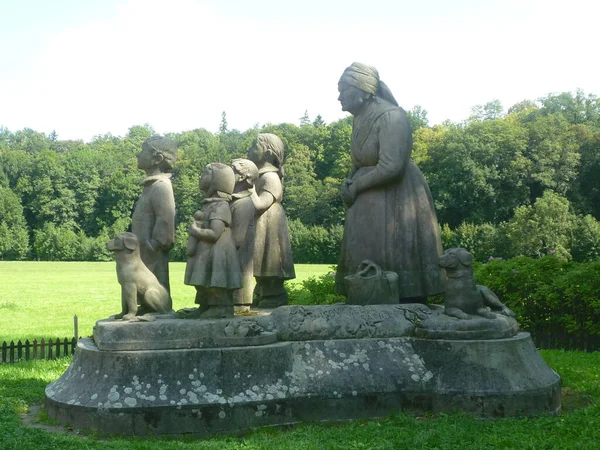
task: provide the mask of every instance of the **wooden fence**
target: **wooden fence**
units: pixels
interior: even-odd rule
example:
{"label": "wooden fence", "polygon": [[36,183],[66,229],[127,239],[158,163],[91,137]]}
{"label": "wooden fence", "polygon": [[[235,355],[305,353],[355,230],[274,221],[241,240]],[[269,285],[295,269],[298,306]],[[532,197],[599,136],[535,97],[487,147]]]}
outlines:
{"label": "wooden fence", "polygon": [[77,344],[77,339],[74,337],[70,339],[65,337],[62,341],[58,338],[54,340],[50,339],[46,340],[42,338],[39,342],[35,339],[31,342],[27,339],[24,344],[20,339],[16,344],[13,340],[10,343],[2,342],[0,363],[15,363],[21,361],[26,361],[38,359],[53,359],[73,354]]}
{"label": "wooden fence", "polygon": [[579,335],[569,334],[562,330],[539,330],[537,331],[532,331],[531,333],[534,343],[538,349],[554,349],[573,350],[590,352],[599,351],[600,349],[600,336],[596,335]]}
{"label": "wooden fence", "polygon": [[[24,344],[20,339],[15,345],[14,341],[2,343],[0,363],[15,363],[21,361],[25,361],[39,359],[52,359],[73,354],[77,344],[77,339],[74,337],[70,339],[65,337],[62,341],[58,338],[54,340],[50,339],[46,340],[42,338],[39,342],[35,339],[31,342],[27,339]],[[552,331],[543,331],[531,332],[534,343],[538,349],[555,349],[574,350],[591,352],[600,350],[600,336],[583,336],[571,335],[559,330]]]}

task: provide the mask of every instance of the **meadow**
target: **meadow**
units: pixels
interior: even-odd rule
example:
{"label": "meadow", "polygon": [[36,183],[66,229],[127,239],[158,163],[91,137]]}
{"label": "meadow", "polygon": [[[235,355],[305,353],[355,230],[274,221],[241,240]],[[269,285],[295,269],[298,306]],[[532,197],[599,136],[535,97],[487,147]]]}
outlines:
{"label": "meadow", "polygon": [[[340,423],[309,424],[252,431],[242,436],[221,436],[208,439],[199,439],[192,436],[151,438],[104,437],[53,426],[43,411],[44,391],[46,385],[60,376],[69,365],[71,357],[48,361],[34,361],[0,365],[0,450],[87,449],[250,449],[450,449],[599,449],[600,443],[600,352],[589,353],[547,350],[540,352],[548,364],[562,377],[563,410],[556,416],[483,420],[460,414],[448,414],[413,416],[400,413],[381,419]],[[72,335],[72,315],[80,316],[80,335],[90,335],[95,321],[115,313],[119,306],[120,289],[116,279],[114,263],[0,262],[2,289],[0,296],[0,340]],[[183,284],[184,264],[171,264],[172,290],[176,309],[193,306],[194,289]],[[298,282],[331,271],[329,265],[296,265]]]}
{"label": "meadow", "polygon": [[[115,262],[11,262],[5,261],[0,263],[0,342],[18,339],[23,340],[73,337],[73,316],[78,315],[79,335],[83,337],[91,335],[93,326],[97,320],[106,318],[120,311],[120,286],[117,281]],[[185,268],[185,263],[170,263],[170,273],[171,291],[175,310],[190,307],[197,307],[194,303],[195,289],[183,283]],[[296,264],[297,278],[290,283],[299,283],[308,278],[326,273],[331,269],[329,265],[310,265]]]}
{"label": "meadow", "polygon": [[[0,450],[85,449],[147,449],[151,450],[220,449],[248,450],[263,449],[317,450],[328,449],[441,449],[481,450],[486,449],[515,449],[524,450],[559,449],[598,450],[600,443],[600,353],[567,352],[558,350],[540,351],[545,360],[563,379],[563,411],[555,416],[485,420],[454,414],[411,416],[400,413],[381,419],[340,423],[305,424],[288,427],[256,430],[242,436],[224,436],[202,439],[191,436],[152,438],[115,437],[103,438],[91,433],[82,433],[52,426],[43,412],[36,414],[27,413],[38,409],[43,402],[45,386],[60,376],[70,363],[70,358],[48,361],[36,361],[0,365]],[[24,425],[21,415],[26,415],[27,420],[33,427]]]}

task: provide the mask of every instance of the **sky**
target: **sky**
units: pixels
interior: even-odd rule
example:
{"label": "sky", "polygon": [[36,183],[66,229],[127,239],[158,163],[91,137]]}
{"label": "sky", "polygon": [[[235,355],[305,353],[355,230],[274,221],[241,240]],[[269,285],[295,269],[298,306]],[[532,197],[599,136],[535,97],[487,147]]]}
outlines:
{"label": "sky", "polygon": [[600,95],[600,64],[598,28],[600,0],[293,0],[164,0],[0,0],[0,125],[14,132],[27,127],[46,134],[56,130],[59,139],[80,139],[87,142],[99,135],[125,136],[132,125],[150,124],[158,134],[203,128],[216,133],[225,111],[229,129],[247,130],[259,124],[290,122],[298,125],[306,110],[312,120],[319,113],[328,124],[346,116],[337,100],[337,83],[344,68],[356,60],[376,67],[402,107],[408,110],[418,104],[427,111],[430,124],[467,119],[473,107],[498,99],[506,109],[523,99],[534,100],[549,94],[583,89],[586,94]]}

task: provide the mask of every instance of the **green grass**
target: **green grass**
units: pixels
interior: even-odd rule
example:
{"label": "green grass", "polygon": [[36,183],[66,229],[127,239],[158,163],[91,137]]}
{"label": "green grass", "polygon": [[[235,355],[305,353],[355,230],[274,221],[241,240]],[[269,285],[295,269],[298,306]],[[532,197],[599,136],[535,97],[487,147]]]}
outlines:
{"label": "green grass", "polygon": [[[73,316],[78,315],[80,336],[89,336],[96,321],[120,312],[120,286],[117,281],[115,263],[57,262],[0,262],[0,279],[2,283],[0,290],[0,342],[16,339],[64,338],[73,336]],[[170,263],[171,289],[175,310],[188,307],[194,307],[195,288],[183,284],[185,263]],[[330,265],[295,265],[297,277],[292,283],[300,282],[312,276],[318,276],[330,270]]]}
{"label": "green grass", "polygon": [[31,405],[42,403],[46,384],[59,376],[68,366],[70,358],[53,361],[39,361],[0,366],[0,449],[31,450],[56,449],[153,449],[160,450],[183,449],[344,449],[474,449],[574,449],[583,450],[600,449],[600,353],[555,351],[541,351],[547,363],[563,377],[564,411],[556,417],[520,418],[493,420],[481,420],[462,415],[445,415],[416,417],[400,414],[383,419],[329,424],[305,424],[287,428],[258,430],[243,437],[218,437],[202,440],[189,437],[144,439],[138,438],[118,438],[100,439],[92,435],[76,436],[23,427],[17,414],[26,412]]}
{"label": "green grass", "polygon": [[[600,449],[600,352],[591,353],[556,351],[541,351],[542,355],[550,366],[563,378],[563,412],[556,417],[522,418],[495,420],[481,420],[462,415],[447,415],[415,417],[399,414],[384,419],[340,424],[305,424],[294,427],[258,430],[243,437],[222,437],[200,440],[189,437],[144,439],[136,438],[120,438],[100,439],[92,435],[81,436],[57,433],[23,426],[19,417],[34,405],[43,404],[45,386],[60,376],[68,366],[70,358],[53,361],[36,361],[0,365],[0,450],[85,449],[285,449],[571,449]],[[0,262],[0,277],[3,285],[0,297],[0,340],[19,338],[63,337],[72,335],[72,315],[80,316],[80,335],[89,335],[95,321],[116,312],[120,304],[120,292],[113,263]],[[176,309],[193,305],[194,288],[183,285],[184,263],[173,263],[171,267],[172,291]],[[296,265],[298,282],[330,271],[330,266]]]}

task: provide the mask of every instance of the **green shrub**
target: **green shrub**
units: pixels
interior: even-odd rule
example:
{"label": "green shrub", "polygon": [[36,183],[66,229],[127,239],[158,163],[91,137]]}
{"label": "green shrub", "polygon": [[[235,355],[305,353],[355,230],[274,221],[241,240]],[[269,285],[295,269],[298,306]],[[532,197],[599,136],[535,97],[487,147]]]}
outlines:
{"label": "green shrub", "polygon": [[553,255],[548,255],[537,259],[522,256],[507,260],[494,259],[485,264],[476,266],[475,273],[477,283],[485,285],[497,294],[500,299],[516,312],[519,323],[523,329],[532,331],[541,330],[563,330],[571,334],[592,335],[600,335],[600,259],[586,264],[563,260]]}
{"label": "green shrub", "polygon": [[442,244],[444,249],[453,248],[465,248],[471,253],[476,261],[482,262],[487,260],[490,255],[499,254],[497,247],[498,233],[497,228],[491,223],[477,224],[463,222],[453,230],[445,223],[441,228],[441,234]]}
{"label": "green shrub", "polygon": [[572,250],[571,252],[574,260],[579,261],[591,261],[600,258],[600,222],[590,215],[578,218],[573,240]]}
{"label": "green shrub", "polygon": [[336,294],[335,289],[335,266],[331,266],[332,271],[317,277],[311,277],[299,284],[286,282],[286,286],[289,296],[289,303],[297,305],[310,305],[329,304],[345,302],[345,297]]}
{"label": "green shrub", "polygon": [[80,259],[81,251],[80,244],[80,240],[76,232],[69,225],[57,226],[53,223],[45,222],[42,228],[34,231],[34,241],[33,248],[37,259],[48,261],[74,261]]}
{"label": "green shrub", "polygon": [[174,245],[169,254],[169,260],[176,262],[187,262],[187,244],[189,236],[188,231],[191,223],[183,222],[177,225],[175,232],[175,238]]}
{"label": "green shrub", "polygon": [[297,220],[291,220],[289,223],[289,230],[294,262],[304,264],[328,264],[337,263],[341,246],[343,231],[342,225],[334,225],[328,228],[316,225],[308,226]]}

